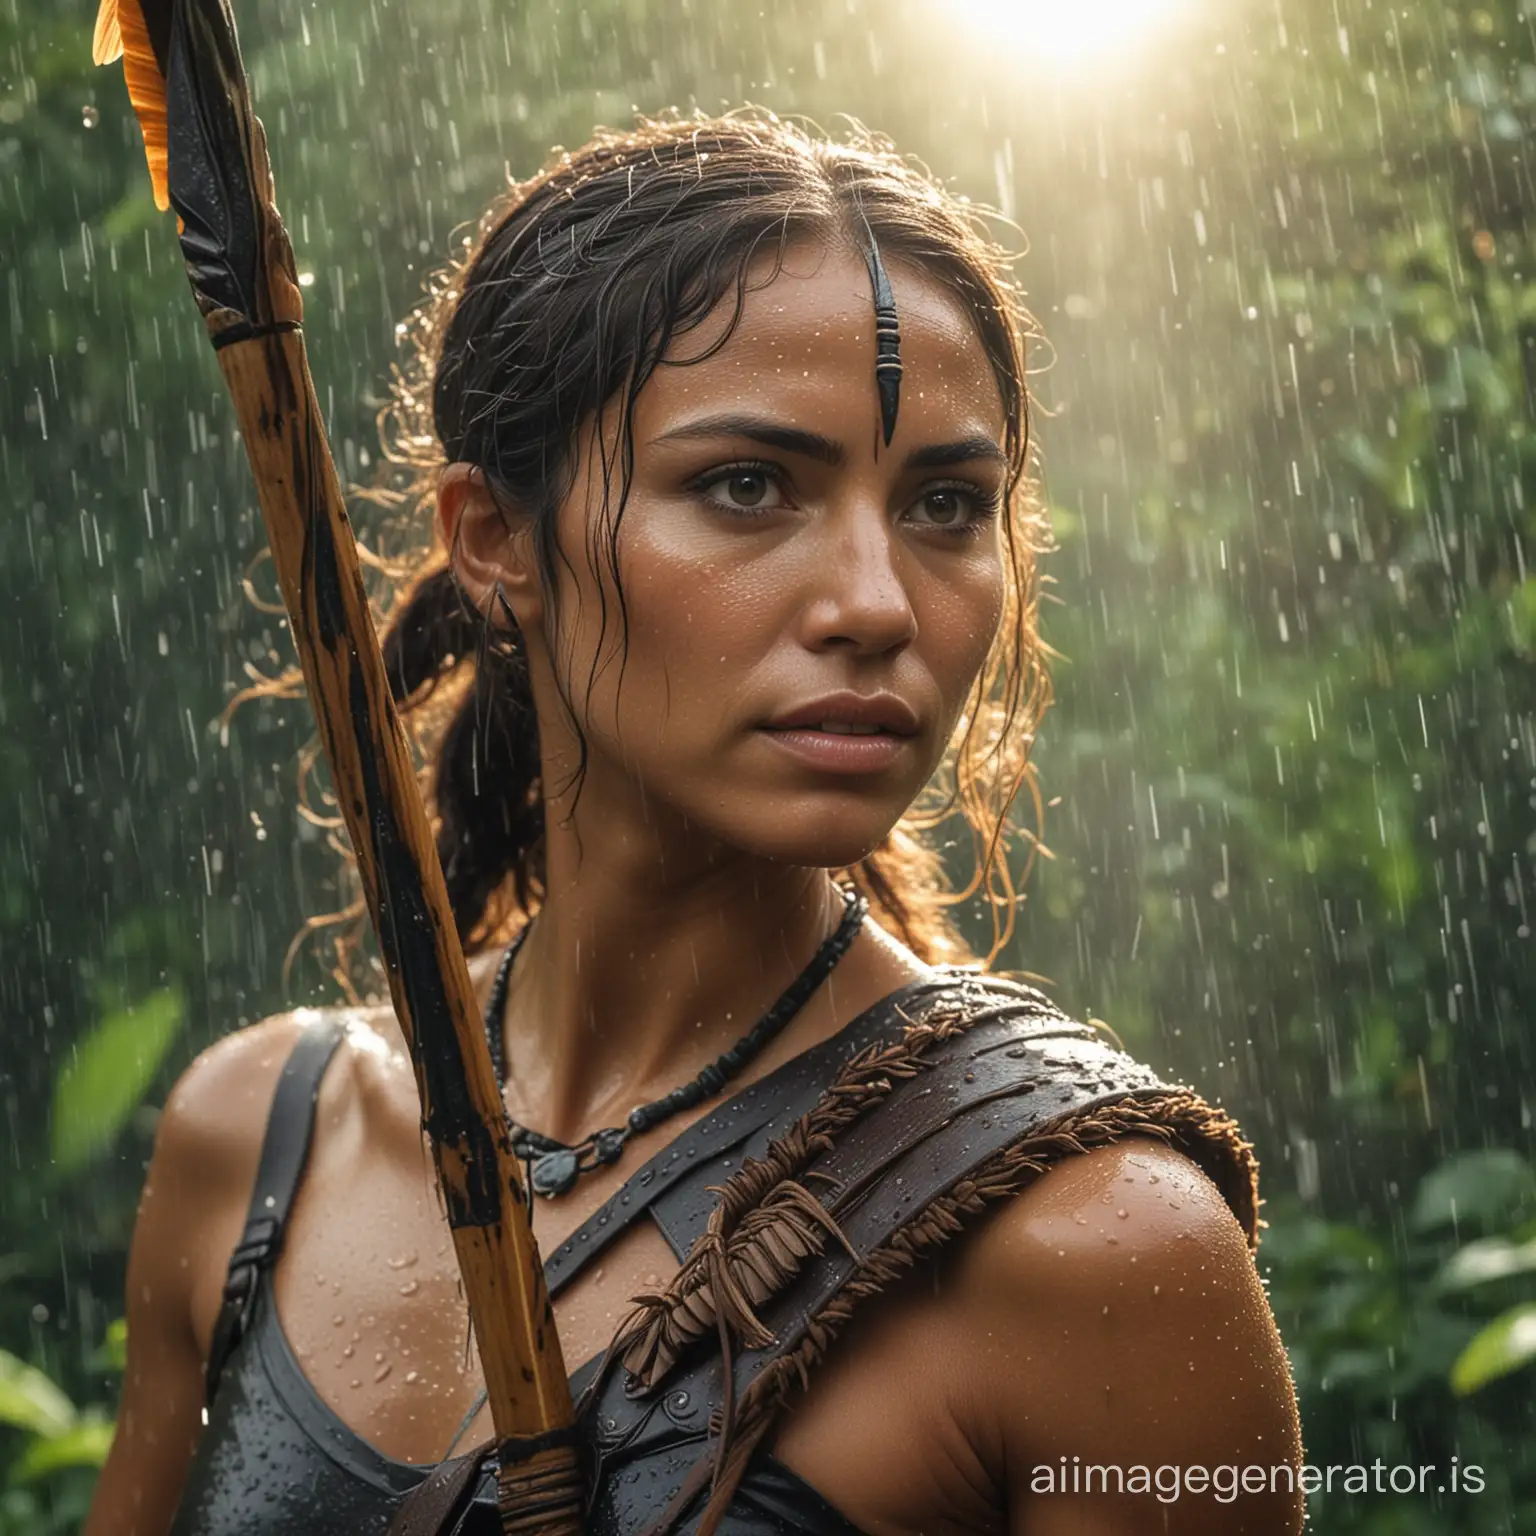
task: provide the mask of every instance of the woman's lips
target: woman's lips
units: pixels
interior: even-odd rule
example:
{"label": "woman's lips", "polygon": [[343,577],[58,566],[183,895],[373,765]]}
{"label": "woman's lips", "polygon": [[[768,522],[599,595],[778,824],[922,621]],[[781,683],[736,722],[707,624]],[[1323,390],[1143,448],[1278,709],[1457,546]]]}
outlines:
{"label": "woman's lips", "polygon": [[882,731],[872,734],[855,734],[826,731],[812,727],[765,728],[761,732],[784,750],[802,762],[828,772],[853,775],[879,772],[889,767],[912,742],[913,737]]}

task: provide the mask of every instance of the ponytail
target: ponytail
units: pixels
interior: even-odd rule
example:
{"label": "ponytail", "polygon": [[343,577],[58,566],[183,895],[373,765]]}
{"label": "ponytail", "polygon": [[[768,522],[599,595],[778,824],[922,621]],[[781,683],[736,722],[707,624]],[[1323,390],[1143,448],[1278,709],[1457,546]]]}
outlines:
{"label": "ponytail", "polygon": [[473,679],[443,733],[434,772],[432,798],[439,822],[436,841],[458,937],[466,947],[494,897],[510,878],[514,903],[527,913],[543,892],[544,829],[538,729],[525,655],[514,634],[493,644],[491,627],[470,605],[448,566],[420,576],[404,596],[380,644],[393,696],[403,714],[423,706],[445,677],[473,662]]}

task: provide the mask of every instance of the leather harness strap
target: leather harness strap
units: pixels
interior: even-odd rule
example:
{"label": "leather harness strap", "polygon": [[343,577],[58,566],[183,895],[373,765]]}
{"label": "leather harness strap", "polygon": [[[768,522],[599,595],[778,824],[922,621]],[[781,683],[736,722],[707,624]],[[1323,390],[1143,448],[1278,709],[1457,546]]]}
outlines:
{"label": "leather harness strap", "polygon": [[495,1452],[495,1441],[489,1441],[464,1455],[437,1465],[400,1505],[391,1521],[386,1536],[438,1536],[453,1529],[471,1498],[488,1460]]}

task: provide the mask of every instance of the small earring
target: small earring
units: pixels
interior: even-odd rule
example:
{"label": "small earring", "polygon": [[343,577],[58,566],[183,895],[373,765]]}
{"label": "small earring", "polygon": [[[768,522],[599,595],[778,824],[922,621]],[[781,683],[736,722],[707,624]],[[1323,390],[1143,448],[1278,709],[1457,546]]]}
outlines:
{"label": "small earring", "polygon": [[515,615],[504,593],[502,585],[498,580],[494,590],[494,597],[505,615],[513,635],[520,633],[520,626]]}

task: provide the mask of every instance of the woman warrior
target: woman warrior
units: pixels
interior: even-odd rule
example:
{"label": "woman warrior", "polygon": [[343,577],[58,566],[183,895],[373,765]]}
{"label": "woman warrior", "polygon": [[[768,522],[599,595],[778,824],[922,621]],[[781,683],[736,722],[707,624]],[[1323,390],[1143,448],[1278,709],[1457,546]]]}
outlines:
{"label": "woman warrior", "polygon": [[[418,317],[419,363],[396,379],[393,444],[435,512],[433,552],[391,610],[384,651],[399,705],[429,744],[427,787],[457,928],[471,962],[518,1147],[539,1195],[534,1221],[577,1404],[592,1532],[1139,1533],[1296,1532],[1298,1425],[1287,1365],[1251,1254],[1258,1227],[1253,1157],[1229,1118],[1126,1057],[1017,978],[985,973],[947,917],[956,900],[926,831],[957,801],[972,831],[1000,948],[1012,921],[1001,830],[1050,692],[1035,617],[1044,520],[1030,494],[1023,318],[1000,251],[965,207],[877,140],[833,143],[759,112],[606,132],[505,196]],[[129,1361],[116,1439],[87,1528],[92,1536],[256,1536],[496,1529],[488,1453],[450,1454],[490,1430],[405,1048],[387,1007],[288,1012],[222,1039],[185,1073],[162,1116],[128,1265]]]}

